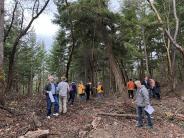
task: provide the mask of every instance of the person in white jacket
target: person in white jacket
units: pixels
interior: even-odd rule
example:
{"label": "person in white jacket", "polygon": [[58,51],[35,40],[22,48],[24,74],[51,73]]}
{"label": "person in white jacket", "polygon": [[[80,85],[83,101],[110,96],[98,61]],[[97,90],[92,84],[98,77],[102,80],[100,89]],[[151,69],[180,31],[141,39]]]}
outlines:
{"label": "person in white jacket", "polygon": [[60,101],[59,112],[62,113],[66,113],[67,111],[67,95],[69,91],[69,85],[66,81],[66,78],[65,77],[61,77],[61,81],[58,85],[59,97]]}

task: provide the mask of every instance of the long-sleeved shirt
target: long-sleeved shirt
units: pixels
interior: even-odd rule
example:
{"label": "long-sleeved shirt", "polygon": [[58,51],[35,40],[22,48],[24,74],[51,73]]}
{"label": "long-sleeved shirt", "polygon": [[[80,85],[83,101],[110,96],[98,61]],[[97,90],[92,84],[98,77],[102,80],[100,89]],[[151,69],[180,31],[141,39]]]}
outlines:
{"label": "long-sleeved shirt", "polygon": [[143,85],[142,84],[141,88],[138,88],[136,94],[136,105],[142,107],[144,107],[150,104],[149,94],[147,88]]}

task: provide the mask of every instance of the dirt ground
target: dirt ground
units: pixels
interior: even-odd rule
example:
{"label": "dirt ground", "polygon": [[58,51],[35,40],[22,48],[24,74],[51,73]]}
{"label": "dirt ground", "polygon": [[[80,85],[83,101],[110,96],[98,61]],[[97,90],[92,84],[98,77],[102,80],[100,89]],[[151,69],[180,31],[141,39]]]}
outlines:
{"label": "dirt ground", "polygon": [[87,102],[83,101],[81,102],[77,101],[74,106],[68,106],[68,112],[57,117],[52,117],[49,121],[45,115],[45,101],[44,97],[40,95],[41,96],[34,96],[31,98],[23,98],[18,102],[12,101],[9,105],[14,113],[12,114],[7,111],[0,109],[0,138],[10,138],[17,137],[23,135],[29,131],[37,129],[34,124],[32,117],[32,113],[35,112],[37,116],[41,123],[40,129],[48,129],[51,133],[46,137],[51,138],[184,138],[184,121],[178,120],[169,114],[172,113],[180,114],[184,115],[184,102],[177,98],[173,98],[165,97],[160,101],[152,100],[152,104],[156,111],[153,115],[154,129],[146,129],[146,122],[144,128],[136,128],[135,126],[136,122],[135,118],[125,117],[118,117],[97,115],[102,112],[106,113],[129,114],[136,114],[135,107],[131,100],[124,102],[122,98],[113,97],[109,98],[108,97],[101,100],[94,98]]}

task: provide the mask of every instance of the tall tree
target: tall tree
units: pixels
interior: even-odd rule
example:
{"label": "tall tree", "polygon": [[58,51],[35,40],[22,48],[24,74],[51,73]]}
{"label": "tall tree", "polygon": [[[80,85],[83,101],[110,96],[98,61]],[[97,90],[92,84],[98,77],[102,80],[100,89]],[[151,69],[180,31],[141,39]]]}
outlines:
{"label": "tall tree", "polygon": [[5,101],[4,103],[4,74],[3,67],[4,51],[4,42],[3,44],[4,40],[3,42],[4,38],[4,0],[1,0],[0,3],[0,104],[4,105]]}

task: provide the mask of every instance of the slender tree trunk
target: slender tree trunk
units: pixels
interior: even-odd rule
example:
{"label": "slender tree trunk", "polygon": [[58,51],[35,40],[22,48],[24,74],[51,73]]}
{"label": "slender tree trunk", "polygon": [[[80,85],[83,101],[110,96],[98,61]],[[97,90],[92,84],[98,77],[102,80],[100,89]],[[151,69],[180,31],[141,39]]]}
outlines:
{"label": "slender tree trunk", "polygon": [[[172,69],[172,90],[175,91],[176,87],[176,49],[177,48],[173,47],[173,54]],[[176,0],[172,0],[173,2],[173,11],[175,19],[176,25],[175,26],[174,41],[176,41],[178,33],[179,27],[179,21],[176,10]]]}
{"label": "slender tree trunk", "polygon": [[4,60],[3,62],[4,58],[4,42],[3,44],[4,38],[4,0],[1,0],[0,3],[0,104],[4,106],[5,102],[4,95],[4,83],[5,85],[4,79],[4,75],[3,64]]}
{"label": "slender tree trunk", "polygon": [[146,74],[150,76],[149,68],[148,59],[147,48],[146,44],[147,46],[146,42],[145,33],[145,29],[142,25],[142,28],[143,39],[144,51],[145,60],[146,68]]}

